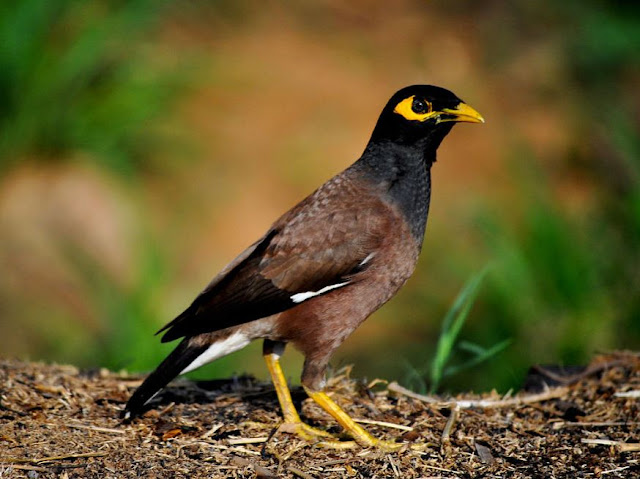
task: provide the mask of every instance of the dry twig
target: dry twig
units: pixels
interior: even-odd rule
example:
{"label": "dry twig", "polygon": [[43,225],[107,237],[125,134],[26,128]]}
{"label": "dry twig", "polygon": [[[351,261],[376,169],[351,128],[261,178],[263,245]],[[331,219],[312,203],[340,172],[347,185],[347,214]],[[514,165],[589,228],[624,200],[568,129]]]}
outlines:
{"label": "dry twig", "polygon": [[541,393],[518,396],[510,398],[497,400],[484,399],[482,400],[462,400],[440,401],[428,396],[416,393],[402,386],[395,382],[391,382],[388,387],[389,390],[427,403],[442,407],[450,407],[455,406],[462,409],[475,408],[500,408],[516,406],[545,401],[565,396],[568,391],[568,387],[561,387],[550,389]]}
{"label": "dry twig", "polygon": [[636,426],[640,424],[640,422],[618,422],[614,421],[592,422],[566,422],[562,421],[553,423],[552,429],[557,430],[568,427],[580,427],[584,428],[597,427],[619,427]]}
{"label": "dry twig", "polygon": [[444,429],[442,433],[441,439],[444,444],[449,443],[450,439],[451,432],[454,426],[458,419],[460,410],[459,406],[455,406],[451,408],[450,415],[448,419]]}
{"label": "dry twig", "polygon": [[378,426],[392,428],[405,431],[413,431],[413,427],[382,421],[371,420],[365,419],[354,419],[355,422],[363,424],[372,425],[376,425]]}
{"label": "dry twig", "polygon": [[[95,426],[79,424],[68,423],[64,425],[70,428],[81,429],[85,429],[100,432],[112,434],[118,434],[122,435],[126,434],[126,431],[117,429],[107,428]],[[49,426],[54,427],[59,427],[55,424],[48,424]]]}
{"label": "dry twig", "polygon": [[227,442],[231,445],[239,445],[250,444],[263,443],[267,441],[269,437],[267,436],[262,436],[264,437],[246,438],[228,439]]}
{"label": "dry twig", "polygon": [[289,466],[285,469],[293,474],[304,479],[316,479],[312,475],[305,472],[293,466]]}
{"label": "dry twig", "polygon": [[94,452],[90,453],[83,453],[71,454],[56,456],[51,456],[37,459],[21,458],[14,458],[10,457],[0,458],[0,461],[9,463],[18,464],[40,464],[62,460],[82,458],[95,457],[101,457],[106,455],[106,453]]}
{"label": "dry twig", "polygon": [[615,447],[619,452],[636,452],[640,451],[640,443],[627,443],[625,442],[606,439],[581,439],[581,443],[592,445],[603,445]]}
{"label": "dry twig", "polygon": [[616,397],[629,398],[640,398],[640,390],[632,390],[628,391],[618,392],[614,393],[615,398]]}

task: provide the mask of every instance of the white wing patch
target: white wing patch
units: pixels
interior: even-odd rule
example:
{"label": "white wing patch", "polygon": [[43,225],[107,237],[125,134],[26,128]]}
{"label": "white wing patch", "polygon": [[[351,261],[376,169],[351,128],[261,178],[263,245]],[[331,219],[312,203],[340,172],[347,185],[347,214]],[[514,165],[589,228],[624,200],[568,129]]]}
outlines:
{"label": "white wing patch", "polygon": [[369,254],[360,262],[359,266],[363,266],[369,262],[376,254],[376,252],[373,252]]}
{"label": "white wing patch", "polygon": [[210,346],[180,373],[181,375],[194,370],[221,357],[241,349],[250,343],[250,339],[245,335],[237,332],[220,341],[215,342]]}
{"label": "white wing patch", "polygon": [[311,298],[325,293],[331,290],[342,287],[350,283],[348,281],[344,282],[327,286],[317,291],[313,291],[298,293],[291,296],[290,299],[295,303],[300,303],[307,300]]}

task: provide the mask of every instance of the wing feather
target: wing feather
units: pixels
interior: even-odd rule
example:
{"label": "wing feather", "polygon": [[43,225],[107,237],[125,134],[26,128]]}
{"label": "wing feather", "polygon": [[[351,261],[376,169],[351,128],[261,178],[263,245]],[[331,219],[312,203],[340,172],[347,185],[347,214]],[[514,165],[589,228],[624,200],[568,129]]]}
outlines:
{"label": "wing feather", "polygon": [[180,337],[218,330],[244,323],[284,311],[317,294],[306,295],[302,293],[332,290],[331,286],[352,281],[356,274],[367,266],[365,259],[376,251],[383,239],[389,219],[389,207],[376,196],[365,190],[349,195],[334,190],[330,181],[274,223],[268,233],[242,253],[217,275],[185,311],[158,332],[166,331],[161,341],[170,341]]}

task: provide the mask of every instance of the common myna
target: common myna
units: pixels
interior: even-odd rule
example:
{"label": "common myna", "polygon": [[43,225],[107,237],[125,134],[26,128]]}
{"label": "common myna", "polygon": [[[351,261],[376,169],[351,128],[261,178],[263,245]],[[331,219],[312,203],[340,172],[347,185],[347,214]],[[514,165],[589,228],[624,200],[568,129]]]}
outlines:
{"label": "common myna", "polygon": [[255,339],[264,339],[263,355],[272,378],[288,430],[308,440],[331,441],[331,435],[302,423],[294,406],[279,360],[287,343],[293,343],[305,356],[301,382],[307,394],[337,421],[358,444],[392,450],[401,445],[375,439],[324,393],[326,367],[333,352],[363,321],[392,297],[413,273],[423,242],[430,198],[430,168],[436,160],[436,150],[456,122],[483,123],[482,116],[448,90],[434,86],[416,85],[404,88],[393,95],[383,110],[361,157],[275,221],[265,234],[223,269],[196,298],[188,308],[160,330],[163,342],[180,339],[178,346],[143,383],[130,398],[123,414],[127,418],[139,413],[145,404],[175,377],[242,348]]}

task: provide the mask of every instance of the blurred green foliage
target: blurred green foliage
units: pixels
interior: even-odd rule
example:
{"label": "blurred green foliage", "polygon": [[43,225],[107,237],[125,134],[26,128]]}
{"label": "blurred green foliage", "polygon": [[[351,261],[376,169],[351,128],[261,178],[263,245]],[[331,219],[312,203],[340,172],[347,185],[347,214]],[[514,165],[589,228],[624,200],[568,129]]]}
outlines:
{"label": "blurred green foliage", "polygon": [[51,162],[67,159],[70,154],[88,153],[87,158],[128,178],[143,166],[162,143],[149,123],[167,110],[169,102],[175,97],[176,77],[150,63],[142,54],[144,39],[163,10],[163,2],[139,0],[125,2],[113,1],[25,0],[0,3],[0,140],[0,168],[5,171],[25,157]]}
{"label": "blurred green foliage", "polygon": [[[517,387],[530,364],[541,362],[584,363],[598,349],[640,347],[640,145],[637,86],[640,69],[640,11],[636,2],[575,0],[564,2],[451,2],[434,8],[453,25],[472,20],[482,39],[477,61],[497,75],[536,41],[548,43],[562,68],[560,83],[547,84],[535,93],[542,100],[566,101],[566,129],[573,141],[566,155],[549,168],[514,129],[504,164],[515,192],[509,215],[500,204],[474,205],[468,225],[475,247],[470,253],[450,252],[456,258],[434,257],[416,276],[439,278],[457,291],[479,264],[492,263],[480,289],[477,278],[463,292],[437,343],[406,346],[402,362],[396,353],[384,355],[384,346],[375,343],[355,371],[408,380],[413,387],[459,390]],[[180,291],[180,300],[168,299],[181,262],[170,242],[183,233],[179,219],[165,226],[166,237],[158,238],[160,227],[147,218],[151,205],[138,190],[143,183],[125,180],[144,177],[172,141],[161,126],[179,99],[184,77],[165,66],[153,40],[156,28],[185,6],[197,18],[199,7],[183,2],[118,1],[27,0],[0,4],[0,174],[7,175],[23,164],[58,165],[79,158],[96,166],[110,179],[115,171],[127,200],[135,204],[135,242],[128,280],[122,280],[93,255],[74,244],[58,244],[100,326],[96,331],[80,321],[33,338],[34,343],[42,344],[40,358],[139,370],[153,368],[172,346],[161,344],[151,335],[168,316],[196,294]],[[82,316],[72,305],[30,299],[28,294],[20,301],[4,291],[0,303],[0,322],[12,321],[7,311],[41,317],[42,324]],[[410,285],[396,312],[419,311],[418,317],[444,317],[452,298],[439,291]],[[562,203],[555,178],[575,174],[589,187],[589,208],[571,210]],[[252,9],[232,2],[217,2],[207,15],[219,13],[231,27],[247,21]],[[413,340],[438,327],[402,323],[394,317],[390,329],[408,331]],[[241,372],[246,368],[225,358],[199,374]],[[173,190],[173,177],[165,172],[163,193],[176,198],[190,192]],[[366,55],[366,49],[351,37],[334,36],[334,41],[352,41],[350,55]],[[220,67],[236,93],[244,83]],[[472,370],[448,369],[446,364],[475,364]],[[299,22],[306,24],[320,17],[301,13]],[[9,310],[9,299],[23,302]],[[352,27],[336,21],[332,29]],[[435,239],[449,247],[447,238]],[[477,291],[473,309],[468,309]]]}
{"label": "blurred green foliage", "polygon": [[149,368],[170,351],[172,345],[162,345],[150,335],[157,330],[157,319],[163,314],[159,309],[162,292],[166,290],[168,281],[172,277],[168,260],[169,256],[151,237],[145,237],[144,242],[147,246],[136,253],[136,264],[131,265],[134,276],[128,284],[124,285],[117,279],[106,273],[99,263],[89,256],[74,248],[69,248],[66,255],[69,261],[79,273],[90,295],[88,299],[94,311],[98,311],[98,320],[102,327],[101,334],[96,338],[98,354],[89,359],[117,370],[123,368],[134,370],[144,370]]}
{"label": "blurred green foliage", "polygon": [[[555,38],[569,76],[560,93],[573,98],[573,123],[567,123],[565,128],[574,130],[575,143],[571,157],[564,159],[567,174],[579,174],[597,195],[592,208],[579,214],[570,214],[559,204],[548,172],[539,167],[534,154],[523,146],[513,147],[513,155],[508,161],[521,197],[526,198],[518,221],[507,223],[493,209],[479,213],[477,220],[490,256],[497,264],[483,292],[478,320],[465,333],[477,341],[490,344],[505,338],[514,338],[515,345],[487,368],[479,385],[489,376],[497,387],[518,386],[527,365],[543,361],[583,365],[594,352],[613,348],[638,348],[640,341],[640,145],[637,89],[630,86],[640,78],[640,6],[635,2],[593,0],[553,3],[539,2],[515,5],[515,25],[527,24],[532,31],[526,32],[535,38],[545,34]],[[457,377],[453,384],[456,389],[478,381],[472,375]],[[510,55],[519,55],[518,48],[524,40],[514,30]]]}

